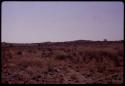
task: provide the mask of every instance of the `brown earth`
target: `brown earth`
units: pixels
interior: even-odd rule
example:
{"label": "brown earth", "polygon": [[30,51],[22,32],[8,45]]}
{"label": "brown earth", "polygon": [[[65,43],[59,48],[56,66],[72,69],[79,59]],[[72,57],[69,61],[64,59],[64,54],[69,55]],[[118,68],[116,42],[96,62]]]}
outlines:
{"label": "brown earth", "polygon": [[2,55],[1,59],[2,65],[1,81],[2,83],[15,84],[96,84],[94,83],[100,84],[98,83],[107,84],[122,84],[123,82],[123,42],[119,41],[111,42],[99,42],[79,41],[76,41],[72,42],[54,42],[56,43],[50,42],[43,43],[25,44],[4,43],[2,43]]}

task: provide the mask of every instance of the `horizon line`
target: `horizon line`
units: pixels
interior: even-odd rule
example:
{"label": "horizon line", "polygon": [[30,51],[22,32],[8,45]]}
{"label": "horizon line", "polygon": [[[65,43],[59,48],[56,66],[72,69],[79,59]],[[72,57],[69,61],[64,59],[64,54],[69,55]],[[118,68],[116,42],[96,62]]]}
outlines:
{"label": "horizon line", "polygon": [[101,42],[108,41],[106,42],[110,42],[114,41],[112,42],[117,41],[124,41],[124,39],[122,40],[109,40],[105,39],[107,40],[103,39],[105,40],[74,40],[62,41],[50,41],[38,42],[7,42],[3,41],[3,42],[1,40],[1,43],[51,43],[62,42],[71,42],[80,41],[84,41],[95,42],[100,41]]}

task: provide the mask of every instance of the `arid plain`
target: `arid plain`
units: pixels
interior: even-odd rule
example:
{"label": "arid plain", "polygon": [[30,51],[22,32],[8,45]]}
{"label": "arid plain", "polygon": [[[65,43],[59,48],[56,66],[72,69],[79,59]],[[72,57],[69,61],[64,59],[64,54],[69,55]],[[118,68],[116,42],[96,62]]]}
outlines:
{"label": "arid plain", "polygon": [[54,42],[36,43],[26,44],[6,43],[2,43],[2,55],[1,59],[2,65],[1,81],[2,83],[11,84],[96,84],[94,83],[101,84],[122,84],[123,82],[123,50],[124,52],[123,45],[123,41],[94,41],[76,40],[78,41],[60,42]]}

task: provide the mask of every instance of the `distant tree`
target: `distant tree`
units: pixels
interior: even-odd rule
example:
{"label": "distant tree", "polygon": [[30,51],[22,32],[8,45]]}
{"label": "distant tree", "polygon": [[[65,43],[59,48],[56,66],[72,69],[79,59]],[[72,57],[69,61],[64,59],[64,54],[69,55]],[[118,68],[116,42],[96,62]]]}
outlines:
{"label": "distant tree", "polygon": [[104,42],[107,42],[109,40],[105,39],[104,38]]}
{"label": "distant tree", "polygon": [[124,42],[124,40],[121,40],[121,42]]}

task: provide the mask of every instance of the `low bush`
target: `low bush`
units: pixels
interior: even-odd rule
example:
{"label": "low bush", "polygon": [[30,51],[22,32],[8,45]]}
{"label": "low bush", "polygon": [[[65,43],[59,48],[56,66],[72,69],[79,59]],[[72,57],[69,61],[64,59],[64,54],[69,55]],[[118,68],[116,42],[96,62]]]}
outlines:
{"label": "low bush", "polygon": [[18,55],[22,55],[23,53],[20,51],[17,52]]}
{"label": "low bush", "polygon": [[62,51],[58,51],[57,53],[56,51],[56,59],[65,60],[63,59],[71,58],[71,55]]}

